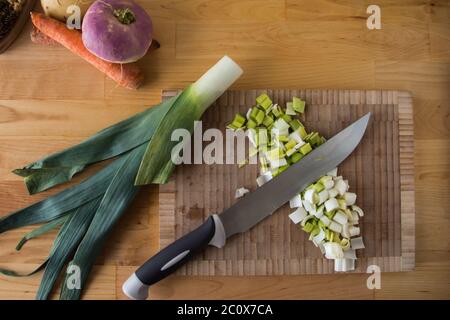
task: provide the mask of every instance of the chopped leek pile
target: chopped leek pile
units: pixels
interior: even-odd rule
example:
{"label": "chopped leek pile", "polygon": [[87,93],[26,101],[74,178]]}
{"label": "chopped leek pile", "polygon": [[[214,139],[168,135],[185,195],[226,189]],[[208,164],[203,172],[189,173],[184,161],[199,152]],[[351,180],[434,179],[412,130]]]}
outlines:
{"label": "chopped leek pile", "polygon": [[359,218],[363,216],[363,210],[355,204],[356,200],[356,194],[349,192],[349,185],[347,180],[344,180],[342,176],[337,176],[337,168],[309,186],[289,202],[291,208],[296,209],[289,216],[293,223],[300,224],[301,228],[309,234],[309,239],[319,248],[326,258],[335,260],[335,271],[349,271],[354,270],[355,266],[356,255],[355,250],[365,248],[361,236],[360,238]]}
{"label": "chopped leek pile", "polygon": [[292,102],[288,102],[285,108],[281,108],[278,104],[274,104],[267,94],[262,94],[256,98],[256,106],[249,109],[245,116],[240,114],[236,115],[231,123],[227,127],[233,130],[247,130],[247,135],[253,148],[251,152],[252,156],[259,155],[261,176],[257,180],[258,186],[260,186],[282,172],[294,163],[298,162],[307,154],[325,142],[325,139],[316,132],[307,133],[306,129],[297,116],[305,111],[305,102],[298,98],[294,97]]}
{"label": "chopped leek pile", "polygon": [[[290,201],[290,207],[297,209],[288,216],[296,224],[300,224],[301,228],[310,235],[309,239],[324,253],[326,258],[335,260],[335,271],[347,271],[354,270],[356,257],[355,250],[365,248],[361,237],[356,237],[361,233],[358,225],[359,217],[363,216],[363,210],[355,205],[357,195],[348,191],[349,187],[348,181],[337,175],[337,168],[324,176],[304,190]],[[248,110],[246,115],[236,114],[232,122],[226,127],[233,130],[247,130],[246,134],[253,148],[249,153],[253,156],[258,156],[260,164],[260,175],[256,181],[259,187],[285,170],[291,165],[299,161],[307,154],[327,141],[317,132],[308,132],[297,116],[305,112],[305,101],[295,97],[283,108],[273,102],[267,94],[262,94],[256,98],[256,105]],[[242,187],[236,191],[236,196],[242,196]]]}

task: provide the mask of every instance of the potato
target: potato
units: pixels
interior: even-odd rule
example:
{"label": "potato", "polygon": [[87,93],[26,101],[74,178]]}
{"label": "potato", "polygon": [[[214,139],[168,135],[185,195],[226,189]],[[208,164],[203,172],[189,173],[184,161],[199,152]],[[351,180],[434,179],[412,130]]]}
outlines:
{"label": "potato", "polygon": [[82,19],[86,12],[89,7],[95,0],[41,0],[41,4],[44,10],[45,14],[51,17],[59,20],[65,22],[69,14],[66,12],[68,7],[71,5],[78,5],[81,10],[81,17]]}

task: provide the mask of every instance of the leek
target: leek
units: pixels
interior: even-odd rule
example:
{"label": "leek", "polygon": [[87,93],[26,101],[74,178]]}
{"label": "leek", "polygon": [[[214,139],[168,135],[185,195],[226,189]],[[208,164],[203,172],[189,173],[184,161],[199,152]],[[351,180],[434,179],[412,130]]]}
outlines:
{"label": "leek", "polygon": [[[18,245],[19,249],[28,240],[62,224],[47,258],[40,267],[29,274],[35,273],[46,267],[37,295],[37,299],[46,299],[54,286],[56,280],[63,271],[63,267],[66,263],[77,265],[81,270],[81,289],[70,290],[63,284],[60,299],[78,299],[88,279],[90,270],[108,235],[134,198],[139,189],[134,183],[166,182],[174,166],[170,159],[172,144],[169,139],[173,129],[180,128],[192,130],[194,121],[199,119],[208,106],[230,86],[243,72],[230,58],[224,57],[201,78],[178,95],[154,107],[101,131],[80,144],[52,155],[13,172],[24,177],[29,193],[36,193],[67,181],[90,164],[107,159],[117,157],[110,164],[82,182],[32,205],[0,219],[0,233],[16,228],[32,224],[45,223],[45,225],[26,235]],[[15,276],[24,276],[11,270],[0,269],[0,273]],[[243,127],[242,118],[237,118],[237,124]],[[250,127],[249,120],[246,127]]]}

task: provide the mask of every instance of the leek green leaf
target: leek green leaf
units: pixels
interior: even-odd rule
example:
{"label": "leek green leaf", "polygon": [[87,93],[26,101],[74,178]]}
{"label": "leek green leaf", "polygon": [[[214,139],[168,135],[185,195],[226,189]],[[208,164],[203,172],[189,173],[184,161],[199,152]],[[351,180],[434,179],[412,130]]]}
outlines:
{"label": "leek green leaf", "polygon": [[28,240],[35,238],[61,225],[67,220],[68,217],[69,216],[65,215],[53,220],[33,230],[25,235],[19,242],[16,247],[16,250],[19,251]]}
{"label": "leek green leaf", "polygon": [[124,153],[150,140],[159,124],[164,117],[170,106],[177,97],[173,97],[159,104],[105,129],[101,131],[77,145],[51,155],[45,158],[30,164],[23,168],[14,170],[13,173],[25,178],[25,183],[30,194],[34,194],[50,188],[54,186],[71,180],[73,175],[83,170],[87,165],[114,157]]}
{"label": "leek green leaf", "polygon": [[117,171],[100,203],[99,207],[96,212],[85,235],[81,241],[77,249],[71,264],[75,265],[81,269],[81,289],[74,288],[72,289],[67,286],[62,287],[60,298],[64,300],[79,299],[80,295],[96,257],[102,248],[105,239],[113,227],[135,196],[139,188],[133,184],[137,171],[145,149],[145,144],[133,150],[128,154],[124,156],[125,160],[123,164]]}
{"label": "leek green leaf", "polygon": [[90,177],[78,185],[74,186],[30,206],[19,210],[5,217],[0,220],[0,233],[16,228],[32,224],[47,222],[60,217],[66,212],[76,208],[83,204],[96,198],[104,193],[109,183],[115,174],[119,167],[123,164],[125,157],[121,157],[116,160],[94,175]]}
{"label": "leek green leaf", "polygon": [[45,261],[34,270],[28,273],[23,274],[12,270],[1,268],[0,269],[0,274],[3,274],[8,276],[17,277],[27,277],[32,275],[35,274],[43,269],[47,263],[48,259]]}
{"label": "leek green leaf", "polygon": [[64,224],[54,241],[45,269],[36,297],[38,300],[47,299],[64,265],[69,259],[85,234],[100,203],[101,197],[97,198],[79,207],[72,213]]}

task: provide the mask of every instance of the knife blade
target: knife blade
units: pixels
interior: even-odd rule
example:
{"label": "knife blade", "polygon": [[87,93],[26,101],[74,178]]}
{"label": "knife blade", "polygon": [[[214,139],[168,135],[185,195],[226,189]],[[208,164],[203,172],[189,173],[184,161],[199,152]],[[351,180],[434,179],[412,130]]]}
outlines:
{"label": "knife blade", "polygon": [[286,202],[320,177],[335,168],[352,153],[362,139],[370,118],[370,112],[341,131],[319,147],[312,151],[303,158],[276,177],[254,191],[218,215],[213,213],[202,225],[163,249],[151,258],[132,274],[122,287],[125,294],[131,299],[142,300],[147,298],[149,286],[166,277],[185,263],[199,251],[210,245],[220,248],[224,246],[227,238],[246,231],[270,215]]}

